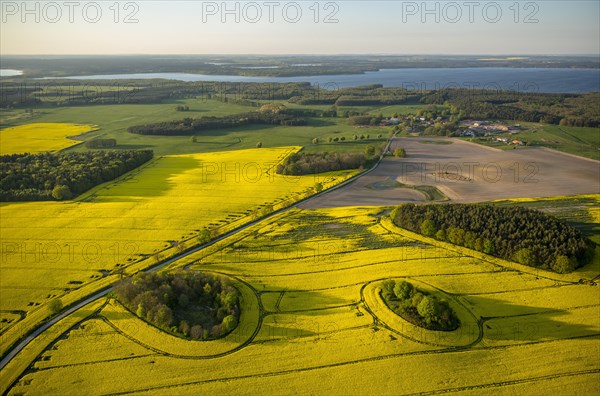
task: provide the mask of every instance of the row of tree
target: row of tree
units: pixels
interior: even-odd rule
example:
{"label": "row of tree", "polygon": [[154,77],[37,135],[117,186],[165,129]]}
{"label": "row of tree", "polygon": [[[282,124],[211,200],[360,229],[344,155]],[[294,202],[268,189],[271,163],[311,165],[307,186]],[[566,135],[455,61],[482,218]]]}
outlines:
{"label": "row of tree", "polygon": [[[331,153],[327,152],[321,153],[308,153],[300,152],[289,156],[285,161],[277,166],[276,171],[278,174],[291,175],[297,175],[316,174],[326,172],[350,169],[364,168],[369,164],[370,159],[367,152],[363,153],[357,153],[349,152],[343,153],[335,152]],[[372,150],[371,155],[375,155],[375,148],[371,146]]]}
{"label": "row of tree", "polygon": [[[336,86],[320,86],[307,83],[247,83],[156,81],[146,80],[106,80],[100,87],[97,81],[79,81],[80,86],[73,87],[73,81],[66,83],[62,80],[45,80],[43,84],[37,81],[30,84],[8,83],[0,85],[0,107],[5,108],[13,107],[32,108],[46,103],[53,106],[98,105],[111,103],[160,103],[166,100],[193,98],[205,100],[212,99],[258,107],[261,101],[285,101],[305,105],[327,105],[348,106],[381,105],[413,103],[427,103],[453,106],[457,111],[468,117],[487,119],[506,119],[559,124],[566,126],[578,126],[597,127],[600,123],[600,113],[597,106],[600,97],[600,93],[578,94],[560,94],[525,92],[491,89],[443,89],[426,91],[396,87],[386,87],[376,84],[359,87],[340,88]],[[185,109],[186,105],[179,105],[178,109]]]}
{"label": "row of tree", "polygon": [[389,308],[397,314],[415,325],[432,330],[453,331],[460,325],[460,321],[451,307],[448,302],[415,287],[411,283],[404,281],[396,282],[393,280],[385,280],[382,285],[381,295]]}
{"label": "row of tree", "polygon": [[130,126],[127,132],[143,135],[165,135],[169,136],[186,135],[190,135],[216,129],[231,128],[252,124],[296,126],[307,125],[305,119],[285,110],[278,110],[274,111],[268,110],[260,111],[250,112],[220,117],[212,116],[205,116],[197,119],[193,118],[187,118],[180,120],[168,121],[142,125]]}
{"label": "row of tree", "polygon": [[17,154],[0,156],[0,201],[63,200],[80,194],[97,185],[114,179],[132,170],[153,158],[153,152],[149,150],[141,151],[130,150],[118,151],[100,151],[59,153]]}
{"label": "row of tree", "polygon": [[413,95],[391,96],[393,95],[383,96],[376,95],[372,96],[353,96],[345,95],[340,97],[335,101],[335,105],[340,106],[370,106],[403,104],[414,101],[419,99],[419,96]]}
{"label": "row of tree", "polygon": [[391,214],[394,223],[403,228],[431,237],[526,265],[552,270],[561,273],[569,272],[591,261],[593,257],[595,245],[573,227],[539,211],[517,206],[511,207],[499,207],[491,205],[473,204],[458,204],[424,205],[406,204],[398,207]]}
{"label": "row of tree", "polygon": [[206,340],[222,337],[234,329],[238,323],[240,312],[240,293],[227,279],[196,271],[180,271],[175,273],[139,273],[118,283],[114,290],[115,295],[122,304],[141,318],[164,330],[189,338]]}

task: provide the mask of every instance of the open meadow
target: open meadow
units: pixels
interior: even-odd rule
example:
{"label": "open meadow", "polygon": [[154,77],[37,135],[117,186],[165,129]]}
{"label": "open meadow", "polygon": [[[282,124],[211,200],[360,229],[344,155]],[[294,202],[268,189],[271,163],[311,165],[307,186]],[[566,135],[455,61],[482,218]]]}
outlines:
{"label": "open meadow", "polygon": [[[593,159],[600,160],[600,128],[586,127],[575,127],[533,123],[521,123],[525,129],[515,136],[508,134],[501,134],[497,136],[514,139],[515,137],[522,140],[527,141],[529,146],[540,146],[550,148],[568,153]],[[473,141],[503,150],[511,150],[515,147],[485,138],[475,138]]]}
{"label": "open meadow", "polygon": [[[139,124],[207,116],[221,116],[256,111],[254,107],[200,98],[196,99],[185,99],[157,104],[129,104],[71,107],[45,107],[26,114],[23,110],[6,111],[0,112],[0,119],[2,126],[25,125],[29,123],[59,123],[68,122],[97,125],[97,131],[86,135],[86,140],[97,138],[113,138],[117,140],[116,149],[152,149],[156,155],[197,153],[236,150],[255,148],[259,141],[264,147],[304,146],[307,152],[328,151],[364,151],[365,146],[383,144],[391,129],[384,127],[357,128],[349,125],[346,118],[308,118],[308,126],[298,126],[252,125],[241,128],[233,128],[219,129],[196,135],[197,141],[192,143],[189,136],[147,136],[128,133],[127,127]],[[370,134],[371,138],[357,141],[352,139],[355,134]],[[189,110],[184,112],[176,111],[176,106],[188,106]],[[88,150],[82,144],[70,150],[83,151]],[[329,142],[330,138],[345,138],[344,142]],[[319,138],[319,144],[315,145],[310,142],[315,138]],[[364,107],[357,107],[360,112],[367,109]],[[316,106],[303,107],[310,109]],[[383,138],[376,138],[381,134]]]}
{"label": "open meadow", "polygon": [[[182,268],[206,271],[230,277],[242,291],[245,310],[235,333],[216,341],[186,341],[156,330],[110,299],[96,306],[93,315],[84,318],[50,343],[8,394],[60,393],[73,394],[85,389],[87,394],[158,394],[255,393],[257,388],[278,394],[439,394],[448,392],[521,394],[525,393],[594,394],[600,391],[598,352],[600,294],[597,283],[589,281],[599,275],[580,270],[568,275],[560,275],[506,262],[415,235],[393,226],[383,208],[355,208],[292,210],[279,214],[173,264],[167,270]],[[449,333],[417,328],[389,311],[377,293],[384,279],[407,279],[449,301],[459,316],[460,328]]]}

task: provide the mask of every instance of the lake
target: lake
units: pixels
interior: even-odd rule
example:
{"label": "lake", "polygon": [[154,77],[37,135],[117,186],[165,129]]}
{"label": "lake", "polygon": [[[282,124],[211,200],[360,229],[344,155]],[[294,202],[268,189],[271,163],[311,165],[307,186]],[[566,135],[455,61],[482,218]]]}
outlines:
{"label": "lake", "polygon": [[0,77],[12,77],[21,75],[23,73],[21,70],[7,69],[0,69]]}
{"label": "lake", "polygon": [[411,69],[387,69],[361,74],[282,77],[252,77],[225,75],[209,75],[182,73],[149,73],[127,74],[96,75],[65,77],[76,79],[167,79],[191,82],[210,81],[267,83],[272,82],[308,82],[325,89],[333,89],[372,84],[382,84],[387,87],[404,87],[409,89],[424,90],[459,87],[466,88],[504,89],[522,92],[572,93],[600,92],[600,69],[507,68],[413,68]]}

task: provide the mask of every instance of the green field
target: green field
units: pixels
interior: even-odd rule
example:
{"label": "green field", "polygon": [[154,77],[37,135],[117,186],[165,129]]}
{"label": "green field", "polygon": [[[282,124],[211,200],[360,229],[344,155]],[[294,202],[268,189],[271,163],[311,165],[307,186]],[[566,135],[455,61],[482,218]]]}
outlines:
{"label": "green field", "polygon": [[[559,275],[476,255],[463,248],[451,248],[394,227],[381,208],[348,208],[323,210],[292,210],[267,220],[171,266],[212,272],[228,276],[243,285],[247,317],[234,336],[210,342],[184,341],[155,330],[111,301],[98,309],[98,313],[74,327],[37,358],[32,370],[21,377],[9,393],[75,393],[83,389],[92,394],[135,393],[165,394],[250,393],[257,389],[269,389],[270,393],[385,394],[465,392],[544,393],[550,389],[559,394],[597,394],[600,366],[596,355],[600,331],[598,286],[577,282],[586,272]],[[378,294],[379,281],[389,278],[408,279],[450,301],[462,321],[459,329],[447,333],[418,329],[389,311]]]}
{"label": "green field", "polygon": [[[118,149],[153,149],[156,159],[114,181],[98,186],[69,202],[0,203],[1,274],[0,325],[1,354],[51,315],[50,302],[58,298],[66,306],[109,286],[125,276],[144,270],[197,245],[197,236],[205,226],[218,236],[254,221],[261,221],[164,268],[168,271],[184,268],[228,276],[243,295],[239,327],[222,340],[190,341],[167,334],[139,319],[108,295],[68,316],[37,337],[4,368],[0,377],[0,394],[115,394],[122,393],[173,394],[257,394],[257,390],[275,394],[433,394],[455,392],[466,394],[599,394],[600,366],[598,359],[600,260],[564,276],[509,262],[398,229],[388,219],[389,208],[380,207],[303,210],[293,208],[270,217],[262,217],[313,195],[317,181],[327,189],[360,172],[356,170],[298,177],[276,175],[273,167],[294,152],[362,151],[369,145],[379,147],[385,143],[392,127],[351,127],[345,118],[310,117],[306,126],[255,126],[216,130],[190,137],[144,136],[127,133],[128,126],[207,115],[223,116],[257,109],[213,100],[185,99],[158,104],[43,107],[33,110],[2,110],[0,135],[13,126],[29,127],[33,123],[67,123],[95,125],[99,128],[81,139],[116,138]],[[388,310],[378,293],[384,279],[406,279],[450,302],[462,322],[454,332],[435,332],[413,326]],[[581,196],[497,201],[498,205],[522,205],[548,212],[571,224],[600,245],[600,194]],[[600,138],[594,128],[574,128],[522,123],[528,127],[518,138],[571,153],[597,159]],[[413,113],[428,106],[413,104],[343,108],[387,115]],[[433,186],[415,186],[434,200],[448,199]],[[373,190],[395,187],[387,178],[371,185]],[[353,135],[370,134],[370,139],[353,141]],[[82,143],[64,151],[87,151]],[[332,106],[288,106],[327,110]],[[176,105],[189,105],[190,111],[175,111]],[[343,142],[328,142],[329,138],[343,138]]]}
{"label": "green field", "polygon": [[[378,146],[384,143],[392,128],[385,127],[356,128],[348,125],[345,118],[317,118],[309,119],[309,125],[292,127],[276,126],[269,127],[261,126],[216,130],[197,135],[197,143],[191,143],[189,136],[145,136],[128,133],[127,126],[179,119],[189,117],[196,118],[207,115],[218,116],[254,111],[255,107],[224,103],[216,100],[189,99],[160,104],[126,105],[104,105],[82,107],[44,108],[35,111],[34,115],[11,122],[12,118],[17,117],[14,111],[2,114],[2,126],[33,122],[65,122],[93,124],[99,126],[99,131],[86,135],[86,140],[97,137],[117,139],[118,149],[153,149],[156,155],[200,153],[254,148],[258,142],[263,142],[263,147],[304,146],[306,151],[363,151],[366,146],[370,144]],[[356,141],[352,140],[354,135],[370,134],[371,139]],[[327,138],[344,136],[345,142],[329,143]],[[183,112],[174,110],[177,105],[187,105],[191,110]],[[311,143],[314,138],[318,138],[320,142],[317,146]],[[76,147],[72,150],[86,150],[86,147]],[[376,138],[381,133],[382,139]]]}
{"label": "green field", "polygon": [[390,117],[397,113],[400,115],[416,114],[415,113],[420,110],[433,109],[442,110],[447,107],[439,105],[417,104],[409,104],[405,105],[394,105],[382,107],[375,108],[369,111],[371,114],[375,114],[382,113],[386,117]]}
{"label": "green field", "polygon": [[[545,147],[596,160],[600,160],[600,128],[576,127],[560,126],[556,125],[533,123],[520,123],[526,129],[515,135],[501,134],[496,137],[506,137],[510,139],[518,139],[527,142],[529,146],[538,146]],[[491,142],[485,138],[473,138],[472,141],[505,150],[514,149],[516,146],[506,144],[499,142]]]}
{"label": "green field", "polygon": [[[30,113],[23,110],[3,110],[0,114],[0,121],[3,128],[35,122],[56,123],[64,122],[97,125],[100,130],[86,135],[85,140],[97,137],[117,139],[119,149],[153,149],[157,155],[172,154],[185,154],[254,148],[258,142],[263,143],[263,147],[302,146],[309,152],[332,151],[363,151],[367,144],[380,145],[391,131],[392,127],[375,127],[361,128],[349,126],[345,118],[309,118],[309,125],[296,127],[270,126],[252,126],[240,128],[217,130],[197,135],[197,143],[190,143],[190,136],[145,136],[128,133],[127,126],[186,118],[197,118],[203,116],[220,116],[257,110],[253,107],[200,98],[196,99],[184,99],[158,104],[138,104],[104,105],[73,107],[43,107]],[[585,157],[600,160],[600,133],[598,128],[564,127],[556,125],[521,122],[525,130],[516,135],[501,134],[497,136],[527,141],[530,146],[542,146]],[[430,105],[408,104],[407,105],[338,107],[339,114],[346,110],[379,114],[389,117],[396,113],[408,114],[431,107]],[[491,141],[487,138],[467,138],[475,142],[505,150],[516,148],[511,145]],[[320,110],[330,109],[329,105],[301,105],[286,103],[287,107]],[[369,134],[372,139],[353,141],[353,135]],[[185,112],[175,111],[176,105],[187,105],[190,110]],[[346,138],[344,142],[328,142],[329,137]],[[319,138],[319,145],[311,144],[314,138]],[[71,150],[87,150],[82,146]],[[382,140],[376,137],[381,134]]]}

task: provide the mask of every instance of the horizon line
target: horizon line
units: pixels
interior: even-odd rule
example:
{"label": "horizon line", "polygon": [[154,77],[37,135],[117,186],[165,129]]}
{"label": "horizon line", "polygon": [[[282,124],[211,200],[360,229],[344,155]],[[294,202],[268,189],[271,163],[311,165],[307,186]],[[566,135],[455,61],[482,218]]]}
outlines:
{"label": "horizon line", "polygon": [[560,56],[583,56],[600,57],[600,53],[572,53],[550,54],[541,53],[537,54],[521,53],[473,53],[469,54],[461,53],[280,53],[276,54],[262,53],[163,53],[141,53],[137,54],[117,53],[87,54],[75,54],[71,53],[57,54],[4,54],[0,53],[0,56],[26,56],[30,57],[37,56],[67,56],[71,57],[80,56],[123,56],[127,57],[142,56],[272,56],[276,57],[289,56],[391,56],[470,56],[474,57],[481,56],[505,56],[522,57],[526,56],[530,57],[541,56],[559,57]]}

